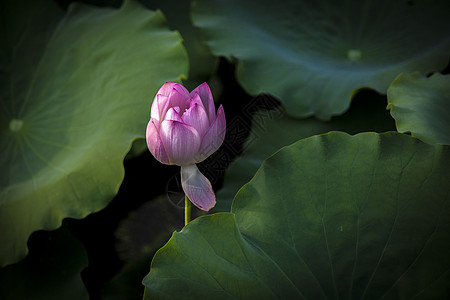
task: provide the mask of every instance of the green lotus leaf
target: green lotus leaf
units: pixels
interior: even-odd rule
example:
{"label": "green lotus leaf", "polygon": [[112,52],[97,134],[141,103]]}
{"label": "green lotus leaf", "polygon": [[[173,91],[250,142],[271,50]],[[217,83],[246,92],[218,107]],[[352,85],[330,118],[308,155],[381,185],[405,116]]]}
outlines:
{"label": "green lotus leaf", "polygon": [[217,193],[217,203],[215,209],[219,211],[229,212],[234,197],[239,189],[250,180],[266,158],[273,154],[282,147],[287,146],[297,141],[314,135],[326,133],[332,131],[342,131],[352,134],[369,131],[382,132],[395,131],[395,125],[386,108],[386,101],[384,97],[379,97],[368,91],[361,91],[355,98],[351,107],[344,115],[334,118],[329,122],[323,122],[314,118],[298,119],[290,117],[279,109],[258,111],[252,118],[252,128],[243,148],[243,154],[231,163],[226,170],[222,187]]}
{"label": "green lotus leaf", "polygon": [[0,269],[0,298],[6,300],[19,300],[26,299],[35,300],[39,299],[46,300],[57,300],[61,299],[76,300],[89,299],[88,293],[82,281],[81,272],[88,264],[88,258],[84,247],[81,242],[72,236],[65,225],[55,231],[49,232],[45,232],[41,231],[34,234],[30,239],[30,251],[28,256],[23,260],[15,264]]}
{"label": "green lotus leaf", "polygon": [[72,4],[64,16],[53,1],[34,1],[30,2],[13,1],[2,3],[7,44],[2,43],[1,58],[5,63],[0,75],[2,79],[0,115],[0,164],[2,171],[0,177],[0,234],[2,246],[0,250],[0,265],[12,263],[26,256],[26,241],[31,232],[41,229],[51,230],[58,227],[64,217],[81,218],[106,206],[118,190],[124,175],[122,162],[134,139],[143,137],[148,120],[151,102],[158,88],[166,81],[178,81],[187,70],[187,56],[178,33],[168,30],[161,12],[149,11],[136,2],[126,1],[120,9],[90,7],[82,4]]}
{"label": "green lotus leaf", "polygon": [[238,59],[237,79],[249,94],[268,93],[278,98],[284,105],[291,116],[304,117],[314,115],[321,119],[328,119],[333,115],[342,114],[349,106],[351,98],[356,89],[369,87],[385,94],[390,83],[399,73],[417,71],[426,73],[442,69],[447,65],[450,51],[450,32],[447,23],[450,2],[446,0],[427,1],[353,0],[343,2],[329,1],[286,1],[282,3],[268,0],[259,1],[239,0],[222,1],[218,0],[195,0],[193,10],[193,23],[203,30],[206,42],[215,54]]}
{"label": "green lotus leaf", "polygon": [[399,75],[393,82],[388,90],[388,107],[391,111],[391,115],[396,121],[397,130],[402,133],[409,132],[414,136],[428,143],[436,143],[450,145],[450,75],[442,75],[438,73],[428,78],[418,73],[414,73],[409,76]]}
{"label": "green lotus leaf", "polygon": [[450,146],[430,145],[410,136],[394,132],[385,134],[363,133],[352,136],[340,131],[304,139],[282,149],[265,161],[252,180],[241,189],[234,200],[231,213],[220,213],[195,219],[180,232],[175,232],[170,240],[154,257],[150,272],[143,281],[146,288],[146,297],[153,299],[201,299],[207,296],[212,299],[442,299],[449,293],[450,267],[450,200],[450,173],[447,167],[450,163]]}

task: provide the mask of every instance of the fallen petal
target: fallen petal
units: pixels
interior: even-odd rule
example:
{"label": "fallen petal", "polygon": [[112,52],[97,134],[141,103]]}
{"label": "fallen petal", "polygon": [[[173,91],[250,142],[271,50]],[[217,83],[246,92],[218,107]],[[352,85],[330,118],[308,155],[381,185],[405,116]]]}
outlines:
{"label": "fallen petal", "polygon": [[182,187],[185,193],[192,203],[200,209],[206,211],[208,211],[215,206],[216,202],[215,195],[210,182],[199,170],[195,164],[187,166],[181,166],[181,177]]}

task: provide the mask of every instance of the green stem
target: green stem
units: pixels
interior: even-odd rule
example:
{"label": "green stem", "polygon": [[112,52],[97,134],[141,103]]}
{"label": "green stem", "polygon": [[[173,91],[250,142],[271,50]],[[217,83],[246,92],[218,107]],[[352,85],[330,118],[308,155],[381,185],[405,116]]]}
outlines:
{"label": "green stem", "polygon": [[191,220],[191,203],[186,194],[185,196],[185,225],[187,225]]}

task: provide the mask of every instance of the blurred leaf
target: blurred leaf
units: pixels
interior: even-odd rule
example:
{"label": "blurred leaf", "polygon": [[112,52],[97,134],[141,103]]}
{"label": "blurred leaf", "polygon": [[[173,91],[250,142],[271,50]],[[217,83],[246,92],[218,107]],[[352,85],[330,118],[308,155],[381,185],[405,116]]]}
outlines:
{"label": "blurred leaf", "polygon": [[139,257],[134,262],[126,266],[120,273],[104,286],[101,297],[102,300],[142,300],[144,291],[141,282],[142,278],[148,271],[151,259],[154,253],[153,251],[144,256]]}
{"label": "blurred leaf", "polygon": [[167,29],[164,18],[160,12],[153,12],[132,1],[126,1],[120,10],[105,8],[101,9],[74,3],[59,23],[55,25],[62,14],[47,1],[19,2],[3,3],[2,15],[6,15],[3,31],[7,32],[6,45],[2,44],[1,59],[5,63],[0,75],[2,79],[0,115],[0,164],[2,171],[0,177],[0,234],[3,246],[0,251],[0,265],[10,264],[24,257],[26,253],[26,241],[31,232],[41,229],[57,229],[64,217],[81,218],[106,206],[117,192],[124,175],[122,162],[134,139],[143,138],[148,120],[151,102],[158,88],[166,81],[178,81],[187,70],[187,57],[178,34]]}
{"label": "blurred leaf", "polygon": [[346,114],[334,118],[329,122],[323,122],[313,118],[299,120],[283,114],[282,110],[261,111],[255,114],[252,120],[252,128],[249,136],[246,141],[243,154],[230,164],[226,170],[222,188],[217,193],[217,203],[215,209],[221,211],[230,211],[232,201],[238,190],[251,179],[264,160],[281,148],[301,139],[331,131],[344,131],[351,134],[367,131],[383,132],[388,131],[395,131],[395,125],[386,108],[386,101],[384,97],[377,96],[373,91],[362,90],[355,96],[351,108]]}
{"label": "blurred leaf", "polygon": [[[160,195],[147,202],[129,214],[127,218],[120,223],[115,233],[116,241],[116,249],[120,258],[125,264],[124,268],[109,282],[102,288],[102,300],[110,299],[115,300],[142,299],[144,290],[141,283],[142,279],[148,272],[151,260],[156,251],[163,246],[169,240],[171,235],[174,230],[180,230],[184,225],[184,207],[179,203],[175,194],[168,190],[165,195]],[[193,210],[193,218],[195,218],[197,210]],[[181,195],[184,205],[184,194]]]}
{"label": "blurred leaf", "polygon": [[450,30],[447,24],[450,1],[446,0],[423,1],[357,0],[344,1],[286,1],[281,4],[276,1],[264,0],[259,2],[236,0],[223,1],[217,0],[195,0],[193,8],[193,23],[202,29],[207,43],[215,54],[238,59],[237,78],[249,94],[267,93],[277,97],[285,106],[289,115],[297,117],[315,116],[321,119],[328,119],[333,115],[342,114],[349,106],[351,98],[356,89],[370,87],[384,94],[392,80],[401,72],[421,71],[425,73],[442,69],[448,64],[450,49]]}
{"label": "blurred leaf", "polygon": [[184,207],[177,206],[170,200],[168,194],[159,196],[147,202],[129,214],[127,218],[121,221],[115,233],[116,241],[116,248],[121,260],[129,263],[147,254],[152,251],[155,252],[166,243],[174,230],[178,230],[182,228],[184,224]]}
{"label": "blurred leaf", "polygon": [[447,167],[450,163],[450,147],[428,145],[412,137],[396,133],[381,134],[364,133],[354,136],[335,132],[302,140],[284,148],[265,161],[252,180],[239,191],[233,203],[232,213],[221,213],[196,219],[180,232],[175,232],[170,240],[154,257],[149,275],[144,280],[147,299],[201,299],[205,297],[217,299],[444,299],[450,295],[450,238],[448,234],[450,227],[450,173]]}
{"label": "blurred leaf", "polygon": [[0,269],[0,298],[4,300],[41,299],[49,300],[66,299],[71,299],[75,300],[88,299],[87,291],[81,279],[80,273],[88,264],[87,256],[83,245],[76,239],[72,236],[65,226],[53,232],[36,232],[30,239],[30,253],[23,261]]}
{"label": "blurred leaf", "polygon": [[397,130],[402,133],[409,132],[414,136],[428,143],[437,143],[450,145],[450,75],[435,74],[429,78],[417,73],[410,75],[409,77],[402,74],[397,77],[388,89],[388,107],[391,111],[391,115],[396,121]]}

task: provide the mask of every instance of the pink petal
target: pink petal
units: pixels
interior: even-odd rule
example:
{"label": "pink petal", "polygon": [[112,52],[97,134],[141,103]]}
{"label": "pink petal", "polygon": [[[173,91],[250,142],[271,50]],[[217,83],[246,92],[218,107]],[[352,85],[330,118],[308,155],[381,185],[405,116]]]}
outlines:
{"label": "pink petal", "polygon": [[195,97],[191,103],[191,106],[182,116],[184,123],[189,125],[196,129],[201,139],[205,133],[206,133],[209,127],[209,122],[208,117],[199,97],[198,94],[195,94]]}
{"label": "pink petal", "polygon": [[226,121],[223,107],[220,105],[216,118],[209,129],[203,137],[200,148],[199,153],[196,158],[196,162],[201,162],[215,152],[222,144],[224,140],[226,132]]}
{"label": "pink petal", "polygon": [[215,105],[214,103],[212,94],[210,89],[207,83],[206,82],[202,84],[201,84],[190,93],[191,98],[194,98],[195,92],[199,95],[201,99],[206,112],[207,112],[209,118],[210,124],[212,123],[215,118],[216,115],[215,110]]}
{"label": "pink petal", "polygon": [[180,165],[181,166],[193,164],[195,161],[195,157],[199,149],[201,140],[199,134],[193,127],[177,121],[169,120],[165,120],[161,123],[160,132],[160,136],[165,148],[170,164]]}
{"label": "pink petal", "polygon": [[197,206],[200,210],[208,211],[215,206],[216,202],[215,195],[210,182],[199,170],[195,164],[187,166],[181,166],[181,177],[182,187],[185,193],[192,203]]}
{"label": "pink petal", "polygon": [[[180,107],[182,113],[183,112],[189,107],[190,102],[190,98],[189,94],[186,89],[183,86],[179,85],[174,87],[168,96],[169,100],[169,107],[173,107],[177,106]],[[182,87],[183,89],[179,88]]]}
{"label": "pink petal", "polygon": [[172,82],[165,82],[162,87],[158,90],[157,94],[159,94],[169,96],[173,89],[175,89],[179,91],[180,93],[184,93],[187,95],[189,95],[189,93],[185,87],[180,84]]}
{"label": "pink petal", "polygon": [[205,111],[206,113],[206,110],[201,99],[199,94],[197,92],[193,92],[190,94],[191,100],[190,105],[191,107],[194,103],[198,103],[198,105],[200,105]]}
{"label": "pink petal", "polygon": [[158,161],[164,164],[170,164],[169,159],[166,152],[158,131],[159,125],[160,125],[158,120],[151,118],[148,124],[146,132],[146,139],[149,150]]}
{"label": "pink petal", "polygon": [[154,99],[151,108],[151,118],[153,118],[159,121],[163,119],[168,107],[169,101],[168,102],[168,97],[164,95],[157,94]]}
{"label": "pink petal", "polygon": [[181,117],[180,116],[180,107],[176,106],[178,107],[173,107],[169,108],[165,116],[164,120],[170,120],[179,122],[183,123],[183,121]]}
{"label": "pink petal", "polygon": [[188,107],[190,100],[189,93],[186,88],[181,85],[177,83],[170,82],[166,82],[159,90],[153,101],[151,109],[151,117],[162,121],[165,117],[168,108],[175,106],[179,106],[183,111]]}

